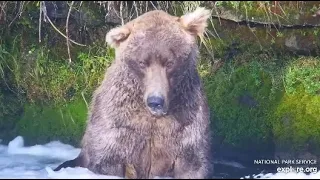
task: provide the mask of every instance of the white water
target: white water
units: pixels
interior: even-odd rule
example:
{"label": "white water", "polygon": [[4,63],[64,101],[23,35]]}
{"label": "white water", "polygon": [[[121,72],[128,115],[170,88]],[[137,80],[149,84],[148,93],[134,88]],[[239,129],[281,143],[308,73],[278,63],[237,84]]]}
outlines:
{"label": "white water", "polygon": [[[51,178],[60,179],[64,178],[69,179],[83,178],[81,179],[122,179],[122,178],[113,176],[103,175],[97,175],[85,168],[64,168],[57,172],[53,171],[59,164],[67,160],[74,159],[80,153],[80,149],[62,143],[58,141],[54,141],[46,144],[27,147],[24,146],[24,141],[22,137],[18,136],[7,145],[0,145],[0,178],[44,178],[49,179]],[[290,173],[264,174],[254,175],[254,178],[286,179],[320,179],[320,172],[314,174],[306,175],[302,173]]]}
{"label": "white water", "polygon": [[119,177],[111,176],[99,175],[95,174],[88,170],[84,168],[68,168],[62,169],[58,172],[54,172],[53,169],[57,167],[61,163],[67,160],[74,159],[80,153],[80,149],[78,149],[66,144],[64,144],[58,141],[54,141],[46,144],[27,147],[24,146],[24,141],[22,137],[18,136],[7,145],[0,145],[0,178],[46,178],[63,179],[61,178],[74,179],[81,178],[86,179],[90,178],[99,179],[120,179]]}

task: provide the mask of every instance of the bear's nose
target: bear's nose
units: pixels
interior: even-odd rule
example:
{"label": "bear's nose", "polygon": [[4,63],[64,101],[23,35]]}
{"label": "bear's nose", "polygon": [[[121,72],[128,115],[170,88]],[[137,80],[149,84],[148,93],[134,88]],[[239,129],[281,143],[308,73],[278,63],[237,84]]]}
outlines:
{"label": "bear's nose", "polygon": [[147,104],[150,108],[155,109],[162,109],[164,104],[164,98],[160,96],[149,96],[147,99]]}

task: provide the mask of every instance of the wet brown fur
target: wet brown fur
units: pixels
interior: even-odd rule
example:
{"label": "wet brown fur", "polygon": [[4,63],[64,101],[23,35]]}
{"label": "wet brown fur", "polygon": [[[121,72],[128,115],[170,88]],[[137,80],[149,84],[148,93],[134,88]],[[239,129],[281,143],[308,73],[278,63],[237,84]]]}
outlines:
{"label": "wet brown fur", "polygon": [[[202,34],[209,14],[207,10],[201,9],[191,14],[180,17],[172,16],[162,11],[151,11],[120,27],[111,30],[107,35],[107,42],[116,49],[116,58],[113,64],[108,68],[101,86],[95,91],[91,105],[88,123],[82,142],[82,148],[79,157],[67,163],[87,168],[96,173],[131,178],[154,178],[155,176],[181,178],[208,178],[208,173],[213,169],[209,161],[210,155],[210,144],[209,109],[200,78],[196,68],[198,51],[196,43],[196,36]],[[146,107],[146,96],[153,91],[162,92],[165,98],[165,105],[168,111],[167,115],[159,117],[153,116]],[[60,165],[56,170],[64,166]]]}

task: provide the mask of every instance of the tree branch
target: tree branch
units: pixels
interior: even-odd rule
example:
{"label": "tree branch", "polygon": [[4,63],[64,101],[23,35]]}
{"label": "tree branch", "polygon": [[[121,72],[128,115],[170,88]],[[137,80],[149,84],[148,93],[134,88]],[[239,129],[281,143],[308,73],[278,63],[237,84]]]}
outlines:
{"label": "tree branch", "polygon": [[66,31],[67,43],[67,47],[69,59],[69,63],[71,63],[71,56],[70,51],[69,36],[69,31],[68,33],[69,25],[69,20],[73,4],[74,4],[74,1],[71,2],[71,3],[67,17],[66,24]]}
{"label": "tree branch", "polygon": [[[61,35],[67,39],[67,36],[62,33],[52,22],[48,16],[47,13],[45,3],[46,2],[42,1],[43,3],[42,11],[45,18],[45,19],[49,21],[49,22],[56,31]],[[86,46],[86,45],[78,43],[71,39],[69,39],[69,41],[77,45],[82,46]]]}

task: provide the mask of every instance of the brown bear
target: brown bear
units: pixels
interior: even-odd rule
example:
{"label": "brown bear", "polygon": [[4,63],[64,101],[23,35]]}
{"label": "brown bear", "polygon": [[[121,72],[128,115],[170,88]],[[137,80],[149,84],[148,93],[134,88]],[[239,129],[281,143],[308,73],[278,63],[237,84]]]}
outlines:
{"label": "brown bear", "polygon": [[207,20],[210,16],[210,11],[203,8],[199,8],[193,12],[178,17],[170,15],[163,11],[155,10],[146,13],[120,27],[116,27],[108,32],[106,36],[107,43],[116,49],[115,61],[108,69],[101,85],[95,92],[91,103],[89,117],[81,148],[81,153],[76,159],[66,162],[54,170],[58,170],[67,166],[78,166],[86,168],[95,173],[130,178],[150,178],[161,177],[184,178],[207,178],[214,166],[210,163],[210,140],[209,109],[201,80],[197,70],[197,60],[198,54],[197,37],[202,36],[207,26]]}

